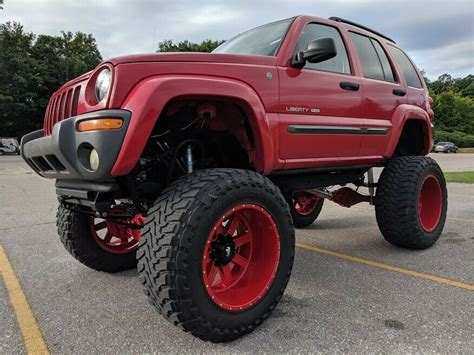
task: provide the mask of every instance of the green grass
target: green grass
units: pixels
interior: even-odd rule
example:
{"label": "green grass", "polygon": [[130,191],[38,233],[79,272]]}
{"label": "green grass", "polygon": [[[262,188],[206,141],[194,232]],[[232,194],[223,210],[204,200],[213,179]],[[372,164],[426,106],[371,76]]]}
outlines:
{"label": "green grass", "polygon": [[471,148],[459,148],[458,153],[474,153],[474,147],[469,147]]}
{"label": "green grass", "polygon": [[474,184],[474,171],[469,171],[465,172],[445,172],[444,174],[447,182],[452,182],[463,183]]}

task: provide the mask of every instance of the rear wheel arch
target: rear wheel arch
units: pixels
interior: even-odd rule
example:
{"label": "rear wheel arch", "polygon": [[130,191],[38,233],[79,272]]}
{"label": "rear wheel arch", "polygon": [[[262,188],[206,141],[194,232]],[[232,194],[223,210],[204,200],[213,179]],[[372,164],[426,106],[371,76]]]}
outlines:
{"label": "rear wheel arch", "polygon": [[432,124],[427,112],[418,107],[410,105],[400,105],[393,116],[392,121],[393,126],[392,131],[392,135],[384,155],[388,157],[396,156],[425,155],[430,152],[433,144]]}
{"label": "rear wheel arch", "polygon": [[429,140],[430,133],[429,132],[430,128],[424,120],[420,119],[408,118],[404,123],[403,128],[400,133],[394,155],[399,156],[413,156],[426,155],[431,150],[431,146]]}

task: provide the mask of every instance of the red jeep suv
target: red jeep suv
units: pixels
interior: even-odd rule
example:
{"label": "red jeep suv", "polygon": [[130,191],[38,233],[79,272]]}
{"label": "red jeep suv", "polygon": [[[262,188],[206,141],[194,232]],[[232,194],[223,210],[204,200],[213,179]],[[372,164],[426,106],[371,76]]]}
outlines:
{"label": "red jeep suv", "polygon": [[[159,312],[171,322],[201,339],[217,342],[233,340],[253,330],[266,319],[282,297],[293,267],[295,241],[294,227],[304,227],[316,221],[326,198],[346,207],[365,201],[374,205],[380,232],[387,241],[402,248],[423,249],[432,246],[441,234],[446,219],[447,195],[444,175],[435,161],[426,156],[433,146],[431,98],[415,65],[393,40],[364,26],[336,17],[326,19],[308,16],[300,16],[263,25],[232,38],[210,53],[167,53],[127,56],[111,59],[64,85],[52,96],[46,109],[43,129],[24,136],[21,145],[22,158],[42,177],[55,179],[58,198],[57,229],[64,247],[80,262],[99,271],[114,272],[136,267],[146,293]],[[373,167],[384,168],[379,179],[374,179]]]}

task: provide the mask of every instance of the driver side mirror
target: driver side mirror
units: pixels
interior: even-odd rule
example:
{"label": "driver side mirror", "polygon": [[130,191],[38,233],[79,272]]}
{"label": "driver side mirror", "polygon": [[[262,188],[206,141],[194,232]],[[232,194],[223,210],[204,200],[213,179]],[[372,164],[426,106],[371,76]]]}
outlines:
{"label": "driver side mirror", "polygon": [[291,63],[291,67],[301,68],[305,65],[306,61],[313,63],[318,63],[334,58],[337,54],[337,52],[334,40],[331,38],[320,38],[310,42],[306,50],[296,53]]}

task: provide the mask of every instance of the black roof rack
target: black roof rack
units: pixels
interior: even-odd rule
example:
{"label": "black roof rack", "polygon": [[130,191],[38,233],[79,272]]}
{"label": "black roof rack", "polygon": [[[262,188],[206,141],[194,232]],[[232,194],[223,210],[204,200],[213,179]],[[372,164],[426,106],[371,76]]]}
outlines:
{"label": "black roof rack", "polygon": [[394,43],[396,43],[394,40],[378,32],[367,27],[348,20],[340,18],[341,17],[330,17],[329,20],[331,20],[344,23],[358,27],[365,30],[373,33]]}

